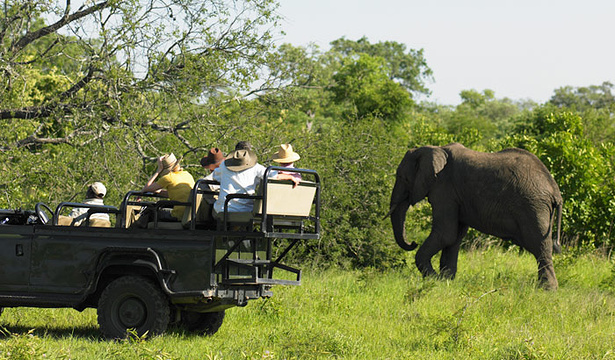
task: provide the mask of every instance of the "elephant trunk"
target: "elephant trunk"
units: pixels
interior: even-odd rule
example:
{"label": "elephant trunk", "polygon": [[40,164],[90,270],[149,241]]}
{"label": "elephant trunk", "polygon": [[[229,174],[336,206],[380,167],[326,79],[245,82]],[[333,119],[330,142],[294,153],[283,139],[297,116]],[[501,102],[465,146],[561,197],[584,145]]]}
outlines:
{"label": "elephant trunk", "polygon": [[413,250],[419,245],[415,242],[409,243],[406,241],[405,228],[405,220],[407,211],[410,205],[410,204],[407,200],[396,204],[392,203],[390,212],[392,225],[395,239],[398,245],[403,249],[409,251]]}

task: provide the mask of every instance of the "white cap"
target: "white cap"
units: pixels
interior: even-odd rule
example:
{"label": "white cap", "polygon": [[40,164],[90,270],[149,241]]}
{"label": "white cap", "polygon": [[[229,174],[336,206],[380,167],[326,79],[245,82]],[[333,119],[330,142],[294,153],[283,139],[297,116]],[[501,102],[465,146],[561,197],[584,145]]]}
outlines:
{"label": "white cap", "polygon": [[92,190],[94,194],[100,197],[104,197],[106,194],[106,187],[100,182],[95,182],[90,185],[90,189]]}

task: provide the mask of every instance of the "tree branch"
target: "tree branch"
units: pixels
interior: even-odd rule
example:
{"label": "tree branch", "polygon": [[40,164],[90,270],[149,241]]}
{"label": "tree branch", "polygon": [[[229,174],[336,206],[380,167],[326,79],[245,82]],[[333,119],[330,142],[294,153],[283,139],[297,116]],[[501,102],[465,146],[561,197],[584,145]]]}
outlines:
{"label": "tree branch", "polygon": [[53,109],[52,107],[48,106],[34,106],[32,107],[27,107],[20,109],[10,109],[8,110],[0,109],[0,119],[32,119],[46,117],[50,115]]}
{"label": "tree branch", "polygon": [[[36,31],[27,33],[12,44],[11,48],[15,51],[19,51],[34,41],[40,38],[55,32],[64,26],[70,23],[107,7],[111,5],[109,1],[105,1],[92,6],[84,10],[75,13],[71,15],[65,14],[60,20],[53,24],[42,28]],[[68,2],[67,9],[68,9]]]}
{"label": "tree branch", "polygon": [[63,99],[71,96],[77,92],[81,89],[88,83],[90,82],[93,77],[94,71],[93,67],[90,66],[86,75],[69,89],[60,94],[60,98]]}
{"label": "tree branch", "polygon": [[16,147],[26,147],[31,145],[54,144],[71,144],[68,137],[64,138],[39,138],[33,135],[31,135],[24,139],[20,140],[16,143]]}

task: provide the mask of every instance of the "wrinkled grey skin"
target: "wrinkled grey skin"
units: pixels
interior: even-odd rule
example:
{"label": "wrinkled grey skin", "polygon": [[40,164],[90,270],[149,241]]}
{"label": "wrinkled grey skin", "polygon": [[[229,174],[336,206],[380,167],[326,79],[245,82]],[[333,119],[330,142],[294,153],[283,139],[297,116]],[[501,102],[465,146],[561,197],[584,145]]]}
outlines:
{"label": "wrinkled grey skin", "polygon": [[[427,146],[409,150],[398,167],[395,184],[392,192],[390,214],[396,242],[405,250],[413,250],[417,243],[407,244],[404,225],[408,208],[427,197],[432,207],[432,231],[416,253],[416,265],[424,277],[437,275],[431,263],[432,257],[441,250],[440,277],[453,279],[456,274],[460,244],[469,227],[494,236],[509,240],[533,254],[538,262],[538,276],[540,285],[546,289],[557,289],[558,285],[552,262],[552,251],[560,252],[559,232],[561,221],[561,209],[563,201],[558,186],[544,165],[536,156],[522,149],[507,149],[497,153],[483,153],[470,150],[459,144],[452,144],[442,147]],[[557,211],[558,233],[554,242],[551,235],[554,215]]]}

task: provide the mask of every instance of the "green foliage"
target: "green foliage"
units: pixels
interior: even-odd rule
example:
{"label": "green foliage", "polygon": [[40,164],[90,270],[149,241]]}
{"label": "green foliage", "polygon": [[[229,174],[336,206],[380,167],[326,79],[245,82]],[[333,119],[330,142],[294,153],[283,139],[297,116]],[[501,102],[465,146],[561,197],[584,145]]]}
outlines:
{"label": "green foliage", "polygon": [[606,81],[599,85],[591,85],[587,87],[578,87],[566,86],[554,90],[554,94],[549,101],[549,103],[561,108],[567,108],[581,112],[590,109],[606,109],[615,110],[615,97],[612,92],[614,85],[610,82]]}
{"label": "green foliage", "polygon": [[[405,45],[391,41],[371,43],[365,38],[354,41],[343,38],[333,41],[330,50],[323,52],[315,46],[297,47],[286,44],[274,50],[272,42],[278,19],[274,0],[243,1],[227,6],[215,0],[190,1],[149,8],[137,1],[104,2],[105,10],[86,7],[93,15],[76,19],[70,26],[30,41],[28,36],[55,20],[53,13],[64,13],[47,1],[9,2],[0,11],[3,46],[0,50],[0,127],[0,166],[7,176],[0,180],[0,208],[32,208],[39,200],[56,206],[61,201],[80,200],[88,183],[102,180],[109,190],[105,203],[118,206],[125,191],[141,188],[155,167],[154,158],[173,151],[196,178],[206,174],[197,162],[209,147],[217,146],[227,153],[238,140],[251,140],[262,164],[269,165],[272,154],[280,143],[291,143],[302,156],[298,166],[316,169],[323,179],[323,236],[320,242],[302,244],[294,259],[329,265],[383,268],[398,267],[406,260],[392,239],[390,221],[381,219],[388,210],[394,171],[407,149],[427,145],[445,145],[456,141],[478,151],[496,151],[509,146],[520,146],[538,155],[557,179],[565,199],[564,233],[568,242],[613,246],[612,221],[615,217],[615,158],[612,83],[582,88],[565,87],[557,90],[547,106],[496,98],[492,90],[462,90],[462,103],[455,107],[413,102],[414,95],[430,93],[426,85],[432,75],[421,50],[407,49]],[[420,243],[430,231],[430,208],[426,202],[410,209],[406,223],[408,236]],[[470,231],[469,238],[476,239],[482,235]]]}
{"label": "green foliage", "polygon": [[519,133],[502,142],[503,146],[515,146],[524,148],[537,155],[549,169],[556,180],[564,198],[564,210],[563,231],[569,242],[592,243],[596,245],[613,245],[612,220],[615,216],[615,202],[613,201],[615,181],[614,165],[615,147],[608,143],[597,147],[584,136],[583,122],[579,114],[555,108],[547,105],[535,110],[520,128]]}
{"label": "green foliage", "polygon": [[430,94],[425,83],[432,79],[432,71],[428,66],[423,54],[423,50],[406,49],[406,45],[392,41],[379,42],[374,44],[370,43],[365,36],[355,41],[342,38],[332,41],[332,52],[336,52],[341,54],[345,57],[355,58],[361,54],[384,59],[388,66],[387,73],[389,78],[402,85],[401,86],[412,94]]}
{"label": "green foliage", "polygon": [[408,92],[400,85],[388,78],[388,71],[384,59],[371,57],[362,53],[358,59],[347,58],[340,69],[333,77],[335,85],[330,88],[334,95],[334,100],[338,103],[349,103],[356,112],[356,117],[376,116],[393,121],[399,120],[412,105],[412,101]]}
{"label": "green foliage", "polygon": [[392,235],[389,222],[382,219],[388,210],[388,204],[396,163],[401,159],[402,153],[392,153],[390,149],[396,147],[396,142],[385,143],[379,140],[386,138],[387,128],[379,118],[371,118],[342,123],[319,134],[313,139],[314,143],[305,162],[310,167],[318,170],[323,183],[322,213],[324,240],[318,244],[307,244],[309,256],[323,259],[329,263],[342,263],[350,261],[353,265],[383,267],[393,266],[400,261],[400,251],[392,241]]}
{"label": "green foliage", "polygon": [[446,112],[441,115],[445,126],[449,132],[456,134],[472,129],[480,133],[484,139],[489,139],[500,138],[511,132],[512,128],[512,121],[521,111],[518,105],[507,99],[496,99],[493,91],[489,90],[485,90],[481,93],[474,90],[463,90],[460,95],[462,99],[462,103],[457,106],[454,112]]}

